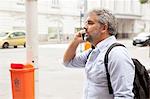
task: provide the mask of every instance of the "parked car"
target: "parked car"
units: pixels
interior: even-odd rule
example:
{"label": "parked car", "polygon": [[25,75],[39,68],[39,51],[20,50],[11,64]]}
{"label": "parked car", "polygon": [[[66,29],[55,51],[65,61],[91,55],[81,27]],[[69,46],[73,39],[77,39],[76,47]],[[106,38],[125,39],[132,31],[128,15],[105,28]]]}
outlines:
{"label": "parked car", "polygon": [[145,46],[150,45],[150,33],[141,33],[139,34],[135,37],[133,39],[133,45],[136,46],[138,44],[142,45],[140,46]]}
{"label": "parked car", "polygon": [[24,31],[8,31],[6,32],[0,32],[0,47],[3,48],[8,48],[10,46],[14,46],[14,48],[18,48],[16,47],[21,45],[25,47],[26,47],[26,43],[25,36],[26,35]]}

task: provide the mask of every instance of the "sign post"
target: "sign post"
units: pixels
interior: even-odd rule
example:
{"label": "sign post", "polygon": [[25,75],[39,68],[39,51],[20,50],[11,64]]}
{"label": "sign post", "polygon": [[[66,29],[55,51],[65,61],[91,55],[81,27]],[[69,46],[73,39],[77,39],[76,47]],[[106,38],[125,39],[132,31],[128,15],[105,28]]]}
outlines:
{"label": "sign post", "polygon": [[26,50],[27,64],[33,64],[33,65],[35,69],[35,82],[34,80],[35,84],[35,99],[38,99],[39,91],[39,83],[38,68],[39,70],[38,65],[38,16],[37,11],[38,13],[37,8],[37,0],[26,0],[25,4],[26,2],[26,30],[27,34],[26,39],[26,48],[27,46]]}

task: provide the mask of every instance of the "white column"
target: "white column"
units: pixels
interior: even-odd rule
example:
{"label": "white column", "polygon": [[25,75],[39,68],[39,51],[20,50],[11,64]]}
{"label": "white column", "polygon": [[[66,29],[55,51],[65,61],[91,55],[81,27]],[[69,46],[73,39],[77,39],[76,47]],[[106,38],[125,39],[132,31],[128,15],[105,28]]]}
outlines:
{"label": "white column", "polygon": [[35,70],[35,99],[38,99],[39,91],[39,84],[38,69],[38,18],[37,11],[38,13],[37,8],[37,0],[26,0],[26,27],[27,35],[26,40],[27,38],[26,43],[26,47],[27,47],[26,51],[27,59],[27,63],[32,64],[34,66]]}

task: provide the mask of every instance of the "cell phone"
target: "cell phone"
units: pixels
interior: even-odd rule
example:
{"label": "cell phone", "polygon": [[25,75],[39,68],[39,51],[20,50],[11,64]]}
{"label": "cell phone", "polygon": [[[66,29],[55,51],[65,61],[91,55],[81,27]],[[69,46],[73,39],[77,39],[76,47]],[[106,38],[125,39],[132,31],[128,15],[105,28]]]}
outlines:
{"label": "cell phone", "polygon": [[82,34],[82,38],[85,42],[86,40],[86,33],[82,33],[81,36]]}

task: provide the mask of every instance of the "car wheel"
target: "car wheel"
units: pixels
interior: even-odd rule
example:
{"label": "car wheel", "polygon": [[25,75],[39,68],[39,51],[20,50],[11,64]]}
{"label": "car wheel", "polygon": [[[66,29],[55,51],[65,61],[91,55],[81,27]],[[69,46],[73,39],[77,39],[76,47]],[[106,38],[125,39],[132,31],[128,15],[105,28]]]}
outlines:
{"label": "car wheel", "polygon": [[5,42],[2,47],[3,48],[8,48],[9,47],[9,43]]}
{"label": "car wheel", "polygon": [[26,47],[26,43],[25,42],[23,46]]}
{"label": "car wheel", "polygon": [[133,42],[133,45],[136,46],[136,43]]}
{"label": "car wheel", "polygon": [[16,44],[14,47],[15,48],[17,48]]}
{"label": "car wheel", "polygon": [[143,46],[147,46],[149,42],[147,39],[143,44]]}

